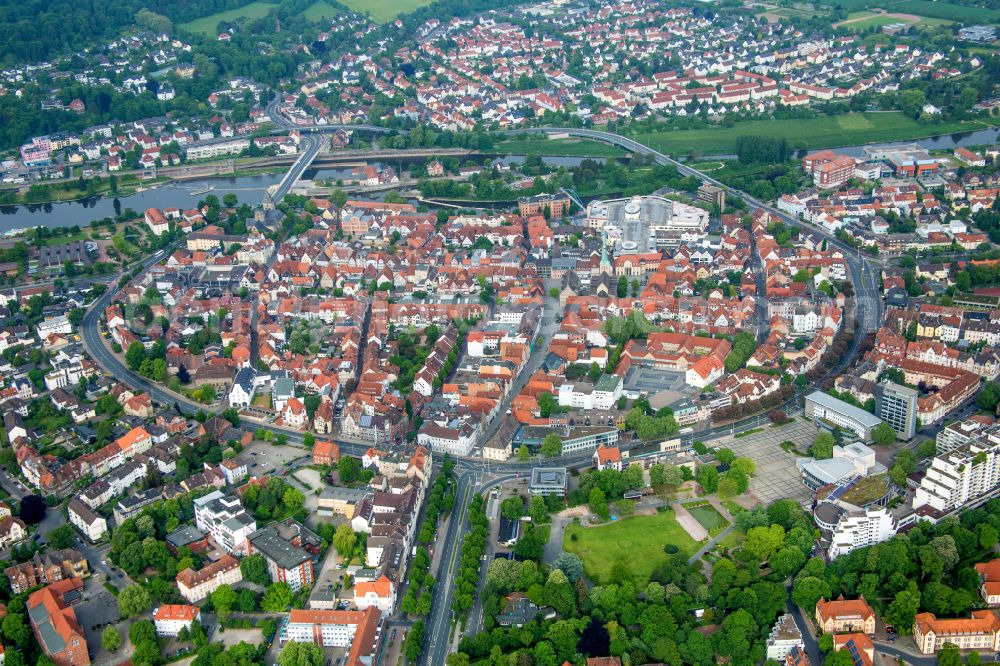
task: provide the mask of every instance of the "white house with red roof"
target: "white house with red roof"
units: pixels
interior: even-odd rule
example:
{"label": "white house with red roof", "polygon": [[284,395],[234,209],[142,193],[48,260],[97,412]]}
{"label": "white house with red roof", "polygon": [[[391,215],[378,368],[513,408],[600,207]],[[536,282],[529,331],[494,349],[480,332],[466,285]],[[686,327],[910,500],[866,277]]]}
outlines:
{"label": "white house with red roof", "polygon": [[395,590],[392,582],[387,576],[383,575],[376,580],[367,582],[356,582],[354,589],[354,605],[359,610],[364,610],[370,607],[374,607],[386,614],[392,614],[394,607]]}
{"label": "white house with red roof", "polygon": [[154,612],[155,629],[158,636],[177,636],[182,628],[186,627],[190,630],[192,624],[200,620],[200,610],[197,606],[182,604],[164,604]]}
{"label": "white house with red roof", "polygon": [[598,470],[613,469],[617,471],[622,471],[623,467],[623,462],[622,455],[618,447],[608,447],[600,444],[595,450],[593,454],[594,463]]}

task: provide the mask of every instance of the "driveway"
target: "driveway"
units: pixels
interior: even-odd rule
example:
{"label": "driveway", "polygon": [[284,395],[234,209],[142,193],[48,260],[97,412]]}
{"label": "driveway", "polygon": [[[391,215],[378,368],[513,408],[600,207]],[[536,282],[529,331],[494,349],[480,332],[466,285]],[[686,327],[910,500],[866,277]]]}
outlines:
{"label": "driveway", "polygon": [[545,546],[543,556],[543,562],[550,564],[556,560],[563,552],[563,539],[566,526],[572,522],[574,518],[581,517],[590,512],[584,507],[573,507],[575,508],[566,509],[552,516],[549,541]]}

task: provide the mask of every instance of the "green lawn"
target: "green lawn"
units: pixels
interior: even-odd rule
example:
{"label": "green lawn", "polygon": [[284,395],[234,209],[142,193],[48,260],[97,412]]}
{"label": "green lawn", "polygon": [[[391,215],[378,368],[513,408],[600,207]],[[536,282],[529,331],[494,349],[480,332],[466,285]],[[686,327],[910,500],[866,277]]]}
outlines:
{"label": "green lawn", "polygon": [[513,139],[504,141],[496,145],[495,152],[513,155],[538,155],[561,156],[597,157],[619,157],[625,155],[624,151],[614,146],[600,142],[583,139],[555,139],[534,138],[530,139]]}
{"label": "green lawn", "polygon": [[311,22],[317,22],[329,20],[338,14],[339,10],[330,4],[325,0],[318,0],[303,11],[302,15],[307,20]]}
{"label": "green lawn", "polygon": [[597,584],[607,580],[613,565],[618,561],[624,562],[639,583],[645,584],[655,569],[668,561],[663,547],[669,543],[676,545],[684,556],[689,556],[697,550],[697,544],[677,522],[673,511],[665,511],[652,516],[637,516],[612,522],[601,526],[585,528],[578,524],[571,524],[566,528],[563,541],[563,550],[579,555],[583,559],[585,572],[590,580]]}
{"label": "green lawn", "polygon": [[922,124],[898,112],[879,113],[852,113],[835,116],[821,116],[805,119],[740,121],[732,127],[719,127],[691,130],[669,130],[636,134],[633,138],[661,152],[676,155],[696,153],[705,155],[734,153],[736,139],[741,136],[754,135],[787,139],[793,148],[803,147],[813,149],[908,140],[955,132],[983,129],[985,125],[978,121]]}
{"label": "green lawn", "polygon": [[254,19],[264,17],[271,10],[277,7],[277,4],[264,2],[258,0],[242,7],[230,10],[223,11],[184,23],[177,26],[182,30],[200,33],[207,35],[212,35],[216,33],[218,24],[222,21],[232,21],[243,18]]}
{"label": "green lawn", "polygon": [[341,0],[341,3],[353,10],[363,13],[368,12],[376,22],[384,23],[394,19],[397,15],[411,12],[418,8],[430,4],[432,0]]}
{"label": "green lawn", "polygon": [[686,508],[699,523],[710,533],[719,528],[727,526],[728,522],[714,507],[709,504]]}

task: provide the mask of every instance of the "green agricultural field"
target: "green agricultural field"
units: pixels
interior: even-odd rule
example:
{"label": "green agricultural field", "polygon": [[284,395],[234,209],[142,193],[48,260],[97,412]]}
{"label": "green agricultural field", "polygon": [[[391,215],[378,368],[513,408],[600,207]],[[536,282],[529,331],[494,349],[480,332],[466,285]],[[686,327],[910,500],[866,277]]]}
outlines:
{"label": "green agricultural field", "polygon": [[363,13],[368,12],[374,20],[381,23],[388,22],[400,14],[408,13],[428,4],[433,0],[341,0],[342,4],[353,10]]}
{"label": "green agricultural field", "polygon": [[878,27],[900,23],[912,23],[895,17],[880,15],[874,15],[865,19],[842,25],[843,28],[856,31],[863,31],[873,27]]}
{"label": "green agricultural field", "polygon": [[598,157],[617,157],[624,156],[625,152],[617,147],[599,142],[582,139],[553,139],[534,138],[530,139],[512,139],[496,144],[495,152],[513,155],[537,155],[560,156]]}
{"label": "green agricultural field", "polygon": [[338,14],[339,10],[330,4],[325,0],[319,0],[303,11],[302,15],[307,20],[314,23],[324,21],[328,21]]}
{"label": "green agricultural field", "polygon": [[991,23],[1000,21],[1000,11],[986,8],[961,5],[948,2],[931,0],[887,0],[883,1],[871,0],[824,0],[823,4],[842,7],[849,12],[856,13],[862,10],[878,8],[890,13],[908,13],[930,18],[969,23]]}
{"label": "green agricultural field", "polygon": [[563,550],[579,555],[583,560],[586,574],[595,584],[607,581],[614,564],[620,560],[624,563],[640,585],[644,585],[656,568],[667,562],[667,556],[664,550],[665,544],[674,544],[685,557],[692,555],[697,549],[697,544],[677,522],[673,511],[665,511],[652,516],[637,516],[620,520],[601,526],[585,528],[578,524],[572,524],[566,527],[563,543]]}
{"label": "green agricultural field", "polygon": [[220,12],[196,19],[178,26],[181,30],[209,35],[215,34],[220,21],[232,21],[240,19],[255,19],[264,17],[268,12],[277,7],[277,4],[256,1],[239,8]]}
{"label": "green agricultural field", "polygon": [[732,127],[718,127],[702,129],[652,132],[637,134],[633,138],[659,151],[674,155],[699,154],[706,155],[735,153],[735,140],[741,136],[754,135],[787,139],[793,148],[804,147],[808,149],[829,148],[880,142],[902,141],[949,133],[984,129],[984,123],[977,121],[922,124],[898,112],[879,113],[853,113],[834,116],[821,116],[807,119],[765,120],[738,122]]}

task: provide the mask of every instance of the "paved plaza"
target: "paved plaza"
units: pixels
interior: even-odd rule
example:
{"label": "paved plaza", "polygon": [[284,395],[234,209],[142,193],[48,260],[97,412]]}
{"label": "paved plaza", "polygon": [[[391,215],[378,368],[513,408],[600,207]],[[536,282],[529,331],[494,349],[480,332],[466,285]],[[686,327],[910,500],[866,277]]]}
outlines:
{"label": "paved plaza", "polygon": [[787,440],[795,442],[798,449],[804,451],[810,446],[818,431],[813,422],[804,420],[800,414],[793,422],[775,429],[766,424],[762,431],[738,438],[729,435],[707,442],[713,448],[725,447],[734,451],[737,456],[751,457],[756,464],[756,475],[750,480],[750,493],[763,503],[769,503],[777,499],[786,498],[806,500],[811,497],[810,491],[801,483],[801,476],[795,465],[796,456],[783,450],[779,444]]}

